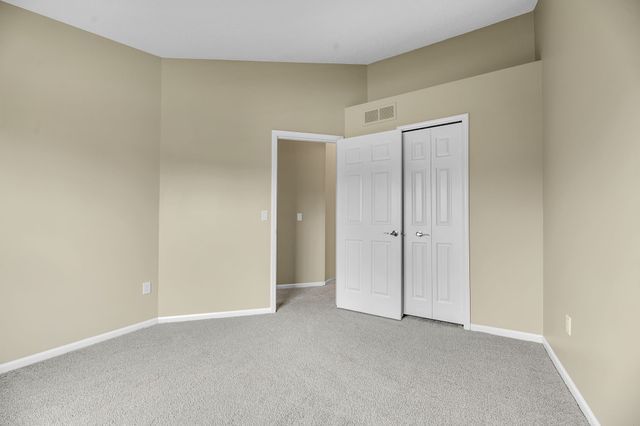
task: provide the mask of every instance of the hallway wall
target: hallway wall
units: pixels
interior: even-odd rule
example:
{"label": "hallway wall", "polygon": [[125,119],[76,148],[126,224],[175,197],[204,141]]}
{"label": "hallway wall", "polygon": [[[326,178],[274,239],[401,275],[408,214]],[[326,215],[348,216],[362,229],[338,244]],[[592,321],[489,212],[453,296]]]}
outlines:
{"label": "hallway wall", "polygon": [[[326,212],[325,165],[326,148],[324,143],[305,142],[281,140],[278,143],[278,216],[277,233],[278,237],[277,258],[277,284],[287,284],[317,282],[325,282],[325,244],[326,234],[325,230]],[[303,213],[303,221],[297,221],[296,213]]]}

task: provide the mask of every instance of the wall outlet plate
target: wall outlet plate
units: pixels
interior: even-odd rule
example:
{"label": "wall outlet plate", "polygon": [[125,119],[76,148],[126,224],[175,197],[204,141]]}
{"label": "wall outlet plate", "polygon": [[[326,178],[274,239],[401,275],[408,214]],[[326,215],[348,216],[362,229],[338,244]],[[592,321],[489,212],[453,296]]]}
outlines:
{"label": "wall outlet plate", "polygon": [[268,211],[266,210],[262,210],[261,213],[261,221],[263,221],[263,222],[268,220]]}
{"label": "wall outlet plate", "polygon": [[299,220],[299,222],[303,221],[303,213],[299,212],[298,212],[296,216],[298,222]]}
{"label": "wall outlet plate", "polygon": [[572,319],[569,315],[565,315],[565,331],[568,336],[571,336],[572,332]]}
{"label": "wall outlet plate", "polygon": [[150,294],[151,292],[151,282],[147,281],[142,283],[142,294],[145,295]]}

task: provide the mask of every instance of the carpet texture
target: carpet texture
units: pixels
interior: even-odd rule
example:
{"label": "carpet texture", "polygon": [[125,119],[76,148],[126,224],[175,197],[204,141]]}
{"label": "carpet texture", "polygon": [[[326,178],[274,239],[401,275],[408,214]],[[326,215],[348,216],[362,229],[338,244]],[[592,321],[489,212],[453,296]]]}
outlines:
{"label": "carpet texture", "polygon": [[0,379],[0,425],[181,424],[408,424],[523,425],[588,424],[541,345],[467,331],[451,325],[410,317],[396,321],[335,309],[334,285],[322,287],[278,291],[279,309],[277,314],[158,325],[2,375]]}

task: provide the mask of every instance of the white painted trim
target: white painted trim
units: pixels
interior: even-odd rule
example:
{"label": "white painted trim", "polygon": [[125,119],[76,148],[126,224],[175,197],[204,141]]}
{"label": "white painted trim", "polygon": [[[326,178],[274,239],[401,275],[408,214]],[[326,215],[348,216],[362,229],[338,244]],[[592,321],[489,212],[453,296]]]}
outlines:
{"label": "white painted trim", "polygon": [[470,330],[505,337],[534,342],[542,344],[547,353],[559,374],[574,398],[579,407],[585,416],[590,425],[595,426],[601,426],[593,412],[557,356],[553,350],[550,344],[544,336],[537,334],[506,329],[480,325],[475,324],[471,324]]}
{"label": "white painted trim", "polygon": [[543,335],[525,332],[515,330],[499,328],[494,327],[475,324],[470,324],[470,330],[472,331],[481,332],[494,335],[527,341],[539,343],[543,343]]}
{"label": "white painted trim", "polygon": [[325,280],[325,285],[336,281],[336,278],[334,277],[330,278]]}
{"label": "white painted trim", "polygon": [[117,337],[152,326],[158,323],[158,318],[153,318],[148,320],[104,333],[64,345],[28,356],[4,363],[0,365],[0,374],[20,368],[80,349]]}
{"label": "white painted trim", "polygon": [[0,374],[20,368],[80,349],[114,338],[146,328],[161,323],[167,323],[200,320],[205,319],[234,317],[267,314],[272,312],[271,308],[252,309],[196,314],[158,317],[124,327],[64,345],[4,363],[0,365]]}
{"label": "white painted trim", "polygon": [[342,136],[321,134],[274,130],[272,131],[271,168],[271,228],[270,233],[271,237],[270,246],[270,312],[276,312],[277,258],[277,181],[278,159],[278,139],[284,139],[305,142],[334,143],[343,138]]}
{"label": "white painted trim", "polygon": [[263,308],[240,310],[216,312],[196,314],[191,314],[171,316],[163,316],[158,318],[158,323],[163,324],[168,323],[203,320],[207,319],[224,318],[247,316],[259,315],[272,313],[271,307],[267,308]]}
{"label": "white painted trim", "polygon": [[587,402],[580,392],[550,345],[544,337],[542,342],[544,347],[552,361],[556,369],[579,406],[591,426],[600,426],[600,423],[589,406]]}
{"label": "white painted trim", "polygon": [[335,278],[330,278],[324,281],[314,282],[299,283],[287,284],[277,284],[277,288],[279,289],[296,288],[315,287],[324,286],[330,283],[335,281]]}
{"label": "white painted trim", "polygon": [[470,286],[470,256],[469,252],[470,248],[469,215],[469,117],[469,113],[458,115],[406,125],[397,127],[397,130],[406,131],[458,122],[461,122],[463,144],[462,155],[463,165],[462,170],[463,192],[463,217],[465,240],[465,247],[463,247],[464,263],[464,267],[463,276],[467,278],[464,286],[465,310],[463,320],[463,325],[466,330],[471,329],[471,309]]}
{"label": "white painted trim", "polygon": [[316,287],[326,286],[326,281],[320,281],[318,282],[294,283],[292,284],[277,284],[277,289],[299,288]]}

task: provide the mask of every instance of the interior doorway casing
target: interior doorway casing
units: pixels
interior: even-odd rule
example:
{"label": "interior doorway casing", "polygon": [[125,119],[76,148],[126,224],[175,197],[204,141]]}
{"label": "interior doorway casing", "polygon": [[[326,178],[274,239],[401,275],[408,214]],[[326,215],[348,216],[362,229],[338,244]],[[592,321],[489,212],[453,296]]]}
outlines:
{"label": "interior doorway casing", "polygon": [[344,137],[341,136],[276,130],[272,130],[271,171],[271,216],[270,221],[271,225],[270,236],[271,234],[270,245],[270,308],[271,312],[276,312],[277,269],[277,205],[278,167],[278,141],[282,139],[303,142],[328,143],[335,143]]}

